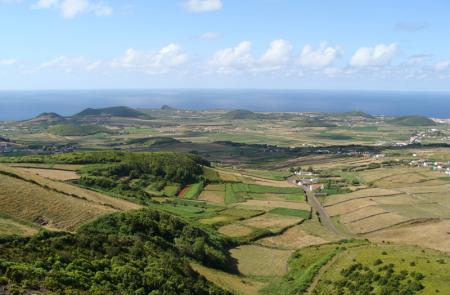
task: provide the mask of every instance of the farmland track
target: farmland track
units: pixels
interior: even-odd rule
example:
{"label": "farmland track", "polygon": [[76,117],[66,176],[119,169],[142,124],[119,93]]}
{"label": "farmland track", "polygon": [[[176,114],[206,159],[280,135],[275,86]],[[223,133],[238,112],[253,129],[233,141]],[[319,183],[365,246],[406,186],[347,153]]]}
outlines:
{"label": "farmland track", "polygon": [[347,237],[337,229],[331,219],[327,212],[326,212],[324,208],[316,197],[314,193],[307,188],[303,186],[302,187],[306,194],[308,203],[313,207],[315,208],[316,212],[318,212],[320,217],[320,222],[329,230],[335,234],[339,236],[345,238],[343,237]]}

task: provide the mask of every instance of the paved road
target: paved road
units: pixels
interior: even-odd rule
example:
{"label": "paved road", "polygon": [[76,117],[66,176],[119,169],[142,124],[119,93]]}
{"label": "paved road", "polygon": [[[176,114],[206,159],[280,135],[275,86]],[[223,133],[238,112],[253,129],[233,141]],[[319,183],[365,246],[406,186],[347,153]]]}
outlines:
{"label": "paved road", "polygon": [[343,236],[343,235],[336,227],[333,222],[332,222],[330,217],[323,207],[320,202],[316,197],[315,194],[306,187],[302,186],[307,196],[308,203],[319,213],[321,223],[329,230],[339,236]]}

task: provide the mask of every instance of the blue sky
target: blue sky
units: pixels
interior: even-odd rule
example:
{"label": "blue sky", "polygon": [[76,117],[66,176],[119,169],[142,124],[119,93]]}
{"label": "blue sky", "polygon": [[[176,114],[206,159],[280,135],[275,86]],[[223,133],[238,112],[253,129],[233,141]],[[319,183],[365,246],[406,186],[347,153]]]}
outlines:
{"label": "blue sky", "polygon": [[423,1],[395,1],[247,0],[0,0],[0,89],[70,89],[155,88],[283,88],[306,89],[353,89],[450,91],[450,2],[445,0]]}

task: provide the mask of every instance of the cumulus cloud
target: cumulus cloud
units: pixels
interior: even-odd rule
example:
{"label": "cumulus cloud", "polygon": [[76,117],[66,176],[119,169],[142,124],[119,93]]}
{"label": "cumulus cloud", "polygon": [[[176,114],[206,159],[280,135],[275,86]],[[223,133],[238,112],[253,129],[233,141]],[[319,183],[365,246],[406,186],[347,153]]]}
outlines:
{"label": "cumulus cloud", "polygon": [[291,43],[287,41],[282,39],[278,39],[271,42],[268,50],[264,53],[260,59],[260,63],[264,65],[281,65],[287,63],[290,58],[290,55],[293,47],[292,47]]}
{"label": "cumulus cloud", "polygon": [[435,67],[435,70],[440,72],[443,71],[444,71],[450,68],[450,60],[449,60],[445,59],[447,60],[442,60],[436,63],[434,69]]}
{"label": "cumulus cloud", "polygon": [[378,66],[384,66],[390,64],[396,55],[398,51],[399,47],[397,43],[391,43],[389,44],[380,44],[373,47],[362,47],[357,50],[351,58],[350,65],[355,67]]}
{"label": "cumulus cloud", "polygon": [[98,16],[111,16],[113,13],[113,8],[110,6],[102,2],[93,2],[89,0],[40,0],[30,6],[33,9],[47,9],[51,8],[59,10],[63,17],[68,18],[72,18],[78,15],[85,13],[91,13]]}
{"label": "cumulus cloud", "polygon": [[235,47],[223,49],[216,52],[210,59],[208,63],[210,67],[214,68],[217,72],[221,73],[226,74],[234,73],[240,70],[246,69],[253,64],[253,58],[251,52],[252,44],[248,41],[244,41],[235,46]]}
{"label": "cumulus cloud", "polygon": [[220,10],[223,6],[223,4],[221,0],[186,0],[184,5],[187,10],[193,12],[204,12]]}
{"label": "cumulus cloud", "polygon": [[122,57],[115,59],[110,63],[112,67],[116,68],[118,67],[135,69],[150,73],[164,73],[176,68],[184,64],[188,61],[188,56],[178,44],[170,44],[154,52],[148,52],[136,50],[132,48],[128,49]]}
{"label": "cumulus cloud", "polygon": [[298,64],[305,67],[312,68],[320,68],[328,66],[340,56],[343,50],[338,46],[333,47],[329,46],[325,43],[322,43],[319,48],[315,50],[311,45],[305,45],[303,48],[299,58],[298,59]]}

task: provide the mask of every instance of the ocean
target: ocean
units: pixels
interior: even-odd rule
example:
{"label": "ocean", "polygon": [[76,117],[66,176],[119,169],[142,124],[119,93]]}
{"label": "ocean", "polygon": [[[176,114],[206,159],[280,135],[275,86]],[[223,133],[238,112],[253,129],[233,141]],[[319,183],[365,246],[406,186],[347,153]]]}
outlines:
{"label": "ocean", "polygon": [[450,92],[403,92],[381,91],[295,90],[207,90],[161,89],[159,90],[96,90],[64,91],[0,91],[0,121],[21,120],[33,117],[43,112],[55,112],[62,115],[72,115],[88,107],[94,108],[111,106],[124,105],[137,108],[158,108],[165,104],[175,108],[184,109],[246,109],[254,111],[271,112],[340,112],[357,110],[376,115],[400,116],[405,115],[421,115],[437,118],[450,118]]}

